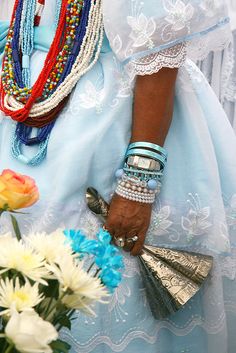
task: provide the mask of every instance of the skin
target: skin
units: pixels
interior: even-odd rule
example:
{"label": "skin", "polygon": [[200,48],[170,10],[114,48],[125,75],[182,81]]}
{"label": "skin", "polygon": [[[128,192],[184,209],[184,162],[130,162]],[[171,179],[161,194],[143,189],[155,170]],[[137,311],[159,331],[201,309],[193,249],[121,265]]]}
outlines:
{"label": "skin", "polygon": [[[176,78],[178,70],[176,69],[163,68],[158,72],[152,75],[138,76],[135,87],[134,98],[133,121],[131,142],[144,141],[154,143],[163,146],[172,120],[174,99],[174,94]],[[133,246],[130,245],[125,247],[125,250],[130,251],[131,255],[135,256],[140,254],[142,249],[150,222],[151,216],[152,205],[137,202],[125,199],[115,194],[112,199],[108,218],[105,226],[112,236],[116,238],[122,237],[123,239],[132,237],[137,235],[139,239]]]}

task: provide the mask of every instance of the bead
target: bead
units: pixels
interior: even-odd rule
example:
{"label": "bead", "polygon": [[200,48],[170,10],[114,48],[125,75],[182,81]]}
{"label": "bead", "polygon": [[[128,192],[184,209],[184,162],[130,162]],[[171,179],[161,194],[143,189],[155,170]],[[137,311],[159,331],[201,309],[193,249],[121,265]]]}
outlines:
{"label": "bead", "polygon": [[124,174],[124,170],[122,169],[118,169],[115,173],[115,177],[117,178],[121,178]]}
{"label": "bead", "polygon": [[12,55],[14,62],[19,62],[19,57],[18,52],[15,48],[12,52]]}
{"label": "bead", "polygon": [[148,181],[147,184],[148,188],[152,190],[155,190],[157,188],[158,184],[156,180],[152,179]]}
{"label": "bead", "polygon": [[28,55],[23,55],[22,58],[22,68],[28,69],[30,66],[30,59]]}
{"label": "bead", "polygon": [[[65,40],[61,51],[57,57],[54,65],[46,78],[47,82],[44,89],[39,97],[35,95],[35,100],[32,109],[33,117],[38,117],[47,113],[54,107],[58,105],[66,96],[65,92],[70,92],[81,76],[87,72],[97,61],[100,53],[103,40],[101,1],[92,1],[87,9],[88,13],[86,25],[81,22],[81,29],[84,25],[84,33],[81,37],[82,30],[79,34],[77,29],[80,24],[80,20],[82,20],[81,12],[84,7],[84,1],[69,0],[63,17],[63,21],[60,19],[58,28],[62,27],[63,22],[66,19],[66,25],[63,29]],[[17,59],[17,51],[13,53],[12,40],[16,26],[9,29],[5,51],[5,58],[3,64],[3,74],[2,85],[5,91],[6,95],[11,95],[11,101],[6,101],[11,107],[14,114],[19,110],[19,103],[25,104],[31,93],[31,89],[24,87],[18,90],[18,84],[16,76],[14,74],[15,70],[14,63]],[[32,46],[34,34],[33,31],[34,13],[33,2],[30,0],[21,3],[27,4],[26,12],[33,15],[25,17],[27,25],[22,28],[18,28],[21,32],[19,37],[22,41],[22,54],[26,57],[22,59],[24,71],[22,76],[25,83],[29,77],[29,57],[33,49]],[[74,65],[67,76],[68,80],[65,80],[64,71],[73,47],[79,49],[79,54],[71,64]],[[17,158],[22,159],[19,144],[14,155]],[[46,144],[43,148],[39,147],[40,156],[45,156]],[[38,153],[31,164],[35,163],[40,160]],[[56,17],[58,20],[60,12],[58,5]],[[41,13],[37,12],[38,20],[39,18]],[[74,68],[82,67],[79,70]],[[58,86],[60,90],[56,92]],[[83,64],[81,67],[81,58]],[[20,14],[19,18],[24,15]],[[29,160],[25,157],[26,162]],[[61,35],[57,37],[61,39]]]}
{"label": "bead", "polygon": [[19,155],[18,155],[17,159],[23,163],[26,164],[30,163],[29,162],[29,158],[25,157],[25,156],[21,154]]}

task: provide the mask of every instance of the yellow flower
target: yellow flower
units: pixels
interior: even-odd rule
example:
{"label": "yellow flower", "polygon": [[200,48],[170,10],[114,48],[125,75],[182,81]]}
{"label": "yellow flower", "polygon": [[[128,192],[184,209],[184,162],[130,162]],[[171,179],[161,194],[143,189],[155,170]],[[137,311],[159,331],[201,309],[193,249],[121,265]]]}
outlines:
{"label": "yellow flower", "polygon": [[39,233],[31,234],[25,238],[26,243],[30,245],[35,251],[45,258],[48,263],[58,263],[63,256],[68,255],[72,255],[72,250],[69,244],[65,244],[66,238],[61,229],[58,230],[50,234],[43,233]]}
{"label": "yellow flower", "polygon": [[[55,264],[46,266],[53,273],[60,283],[61,291],[64,292],[64,297],[62,294],[62,300],[65,305],[70,308],[75,309],[80,309],[87,312],[94,314],[89,306],[97,301],[105,302],[101,299],[109,295],[105,287],[101,283],[100,279],[93,277],[83,270],[83,262],[77,262],[70,257],[64,256],[60,261],[58,266]],[[69,294],[65,294],[66,291]]]}
{"label": "yellow flower", "polygon": [[15,285],[12,279],[6,278],[6,280],[0,279],[0,306],[7,309],[1,312],[0,311],[0,315],[9,314],[10,308],[14,305],[15,309],[19,312],[34,307],[43,300],[43,295],[39,293],[38,283],[36,283],[32,286],[27,280],[24,286],[20,286],[19,279],[20,278],[16,278]]}
{"label": "yellow flower", "polygon": [[50,278],[50,274],[45,265],[45,261],[43,256],[34,252],[34,250],[25,244],[21,241],[19,241],[15,238],[11,237],[6,237],[4,241],[4,246],[0,246],[0,267],[1,268],[0,274],[5,272],[10,269],[14,269],[22,273],[22,275],[37,282],[47,285],[46,278]]}
{"label": "yellow flower", "polygon": [[10,170],[4,170],[0,176],[0,209],[2,209],[7,205],[10,210],[14,210],[28,207],[34,204],[38,200],[39,196],[38,189],[33,179],[27,176],[22,175],[14,172]]}

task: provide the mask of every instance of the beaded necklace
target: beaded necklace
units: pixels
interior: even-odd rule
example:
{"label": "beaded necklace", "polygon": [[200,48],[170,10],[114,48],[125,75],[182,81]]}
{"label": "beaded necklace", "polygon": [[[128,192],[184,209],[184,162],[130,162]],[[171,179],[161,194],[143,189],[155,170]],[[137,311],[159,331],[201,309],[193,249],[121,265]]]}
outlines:
{"label": "beaded necklace", "polygon": [[[1,83],[1,109],[5,114],[10,115],[12,119],[20,122],[17,126],[16,133],[13,140],[13,155],[24,163],[35,165],[42,161],[46,154],[49,136],[59,112],[64,107],[73,88],[82,75],[88,71],[97,62],[103,39],[101,0],[61,0],[58,24],[55,36],[45,61],[44,67],[34,85],[30,88],[29,58],[33,49],[33,35],[34,25],[39,25],[44,0],[16,0],[9,30],[3,63],[3,71]],[[31,159],[26,158],[21,151],[21,144],[30,145],[39,144],[39,152]],[[31,137],[32,127],[40,128],[36,137]]]}

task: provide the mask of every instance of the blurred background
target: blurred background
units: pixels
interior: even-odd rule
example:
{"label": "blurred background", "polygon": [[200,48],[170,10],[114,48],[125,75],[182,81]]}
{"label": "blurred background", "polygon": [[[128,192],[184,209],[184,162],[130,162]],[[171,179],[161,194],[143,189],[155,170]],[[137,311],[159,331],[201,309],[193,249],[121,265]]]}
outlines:
{"label": "blurred background", "polygon": [[202,70],[215,92],[223,106],[234,129],[236,133],[236,0],[227,0],[228,5],[229,9],[229,14],[231,19],[232,41],[226,49],[211,53],[209,55],[206,59],[198,63],[199,68]]}

